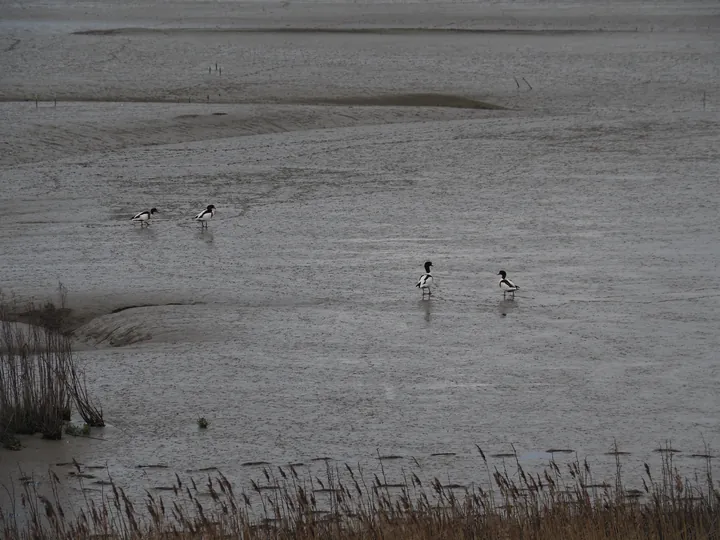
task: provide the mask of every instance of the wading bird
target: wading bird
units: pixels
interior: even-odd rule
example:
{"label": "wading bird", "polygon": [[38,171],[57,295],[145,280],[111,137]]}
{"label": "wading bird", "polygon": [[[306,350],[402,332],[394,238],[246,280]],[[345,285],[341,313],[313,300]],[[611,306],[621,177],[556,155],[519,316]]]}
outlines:
{"label": "wading bird", "polygon": [[431,274],[431,270],[432,262],[428,261],[424,264],[425,270],[425,274],[422,275],[416,285],[416,287],[420,288],[424,299],[427,292],[428,297],[431,296],[431,287],[433,282],[433,278]]}
{"label": "wading bird", "polygon": [[514,294],[520,287],[514,284],[513,282],[506,278],[507,273],[503,270],[500,270],[498,274],[496,274],[502,276],[499,282],[499,286],[503,291],[503,297],[505,298],[507,294],[512,294],[512,298],[514,299]]}
{"label": "wading bird", "polygon": [[131,219],[132,222],[135,223],[139,222],[141,224],[141,228],[144,226],[149,226],[149,221],[154,213],[158,213],[158,210],[155,208],[153,208],[149,211],[144,211],[137,214],[133,217]]}
{"label": "wading bird", "polygon": [[204,210],[195,216],[193,220],[200,222],[202,227],[208,227],[208,221],[214,217],[215,211],[215,206],[211,204]]}

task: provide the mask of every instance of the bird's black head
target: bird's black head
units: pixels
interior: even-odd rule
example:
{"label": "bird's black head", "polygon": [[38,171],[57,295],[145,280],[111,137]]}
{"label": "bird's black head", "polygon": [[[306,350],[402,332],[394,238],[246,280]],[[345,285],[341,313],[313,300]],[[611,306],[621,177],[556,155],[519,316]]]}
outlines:
{"label": "bird's black head", "polygon": [[423,265],[428,273],[430,272],[430,267],[432,266],[432,262],[428,261]]}
{"label": "bird's black head", "polygon": [[503,280],[506,276],[506,272],[504,270],[500,270],[498,274],[496,274],[502,276]]}
{"label": "bird's black head", "polygon": [[212,204],[207,206],[207,210],[214,210],[216,206],[212,205]]}
{"label": "bird's black head", "polygon": [[156,207],[155,209],[154,206],[150,211],[151,214],[158,213],[160,212],[158,211]]}

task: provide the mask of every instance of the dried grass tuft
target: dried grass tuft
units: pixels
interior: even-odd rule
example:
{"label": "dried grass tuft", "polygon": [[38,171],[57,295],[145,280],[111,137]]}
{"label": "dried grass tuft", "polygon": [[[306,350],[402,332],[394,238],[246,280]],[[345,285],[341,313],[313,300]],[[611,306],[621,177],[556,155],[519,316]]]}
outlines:
{"label": "dried grass tuft", "polygon": [[362,540],[369,539],[414,540],[454,539],[617,540],[687,538],[717,538],[720,534],[720,492],[714,487],[710,456],[706,461],[704,475],[693,480],[681,477],[673,463],[673,452],[663,452],[661,469],[653,474],[647,466],[642,490],[624,489],[622,480],[613,485],[595,480],[588,462],[577,459],[561,467],[554,459],[541,473],[525,471],[518,461],[512,475],[502,466],[502,471],[482,460],[492,483],[483,487],[444,486],[438,478],[422,481],[412,472],[409,481],[393,485],[375,475],[370,483],[361,468],[327,466],[324,478],[286,473],[283,469],[263,469],[261,482],[252,481],[252,492],[236,492],[222,472],[208,477],[204,490],[192,479],[184,484],[178,474],[174,485],[166,489],[170,499],[147,491],[142,505],[134,503],[113,481],[101,501],[86,500],[86,506],[70,518],[60,504],[58,475],[50,474],[51,498],[38,494],[34,482],[25,482],[22,500],[28,518],[21,527],[0,509],[0,523],[4,537],[23,540],[159,539],[208,540],[233,539]]}
{"label": "dried grass tuft", "polygon": [[59,306],[50,301],[40,306],[34,303],[21,306],[14,300],[0,295],[0,441],[6,448],[19,449],[20,445],[15,435],[42,433],[44,438],[56,440],[62,437],[64,424],[69,421],[73,402],[87,425],[95,427],[104,425],[101,409],[93,405],[88,393],[84,373],[79,367],[72,351],[72,336],[66,329],[69,310],[65,307],[66,293],[65,288],[59,284]]}

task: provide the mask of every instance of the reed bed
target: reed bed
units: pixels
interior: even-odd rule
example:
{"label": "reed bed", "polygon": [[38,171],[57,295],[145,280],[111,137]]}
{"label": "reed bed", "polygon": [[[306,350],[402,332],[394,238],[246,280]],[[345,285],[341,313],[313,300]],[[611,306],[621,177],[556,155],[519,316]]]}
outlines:
{"label": "reed bed", "polygon": [[6,448],[18,449],[20,445],[14,435],[42,433],[44,439],[61,439],[63,432],[63,426],[70,420],[73,404],[87,424],[93,426],[103,426],[102,410],[93,404],[88,391],[83,372],[78,365],[72,350],[72,335],[65,328],[69,311],[65,306],[65,291],[61,284],[59,307],[51,301],[41,305],[31,303],[21,306],[16,302],[0,296],[0,444]]}
{"label": "reed bed", "polygon": [[0,509],[0,523],[5,539],[150,539],[216,540],[223,539],[328,539],[351,540],[378,539],[416,540],[453,539],[553,540],[598,539],[720,539],[720,493],[713,482],[710,456],[706,460],[706,467],[691,479],[682,477],[673,464],[672,452],[664,453],[660,469],[653,474],[646,463],[640,491],[624,488],[619,455],[616,462],[617,473],[612,483],[597,482],[587,462],[575,459],[562,465],[553,459],[542,471],[527,472],[517,460],[512,475],[502,466],[491,465],[482,450],[478,449],[489,479],[487,486],[467,488],[443,484],[436,478],[426,482],[410,470],[404,472],[401,484],[389,484],[383,473],[368,476],[359,468],[328,465],[323,479],[292,466],[262,468],[262,478],[252,481],[252,490],[237,492],[222,472],[214,472],[201,481],[177,478],[164,496],[147,491],[144,501],[132,502],[124,490],[113,482],[99,500],[85,499],[85,506],[72,514],[59,497],[60,478],[51,471],[49,495],[40,495],[32,483],[27,483],[20,503],[27,518],[22,526]]}

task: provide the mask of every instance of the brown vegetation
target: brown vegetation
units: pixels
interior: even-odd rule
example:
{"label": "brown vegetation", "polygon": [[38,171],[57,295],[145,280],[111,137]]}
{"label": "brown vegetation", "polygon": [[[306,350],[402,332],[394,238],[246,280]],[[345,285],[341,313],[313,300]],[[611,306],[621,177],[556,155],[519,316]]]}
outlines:
{"label": "brown vegetation", "polygon": [[[0,510],[0,526],[5,538],[79,540],[94,538],[116,539],[289,539],[308,540],[327,539],[350,540],[373,539],[421,540],[450,539],[562,540],[587,539],[708,539],[720,536],[720,494],[713,484],[709,457],[702,477],[691,481],[680,476],[673,464],[673,453],[664,453],[661,470],[654,476],[646,463],[641,490],[628,490],[623,487],[619,457],[614,485],[595,481],[587,462],[574,461],[560,466],[554,459],[542,473],[525,471],[518,461],[514,474],[490,465],[479,448],[490,482],[485,488],[442,485],[438,478],[426,483],[410,470],[401,484],[389,484],[383,473],[369,481],[360,469],[328,467],[324,479],[300,474],[294,466],[263,468],[263,480],[252,483],[252,491],[237,493],[224,475],[218,471],[199,484],[192,478],[184,482],[177,474],[175,484],[157,490],[172,492],[167,499],[148,491],[143,504],[133,503],[123,489],[110,482],[110,491],[98,501],[86,500],[86,507],[70,519],[58,496],[59,478],[51,471],[51,497],[39,496],[32,482],[26,484],[22,505],[28,520],[21,526]],[[76,463],[78,477],[82,477],[80,464]]]}
{"label": "brown vegetation", "polygon": [[72,336],[65,328],[69,311],[65,306],[65,289],[60,285],[60,308],[51,302],[38,306],[32,303],[20,309],[16,302],[0,297],[0,444],[6,448],[19,449],[20,445],[14,435],[42,433],[43,438],[58,439],[62,438],[64,424],[69,421],[73,403],[87,424],[91,426],[104,426],[101,410],[92,404],[86,387],[84,374],[78,366],[72,351]]}

